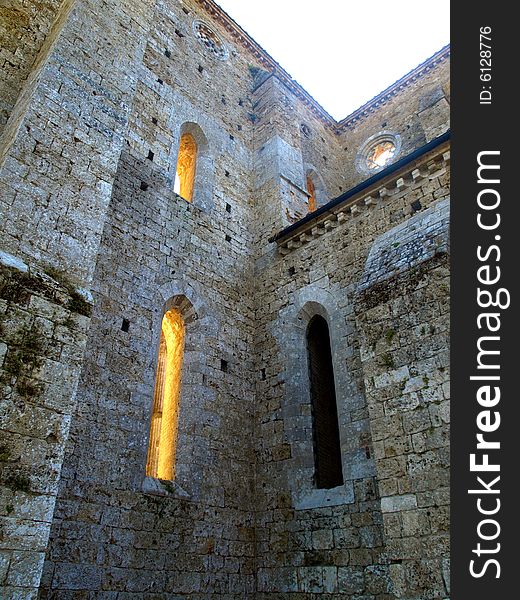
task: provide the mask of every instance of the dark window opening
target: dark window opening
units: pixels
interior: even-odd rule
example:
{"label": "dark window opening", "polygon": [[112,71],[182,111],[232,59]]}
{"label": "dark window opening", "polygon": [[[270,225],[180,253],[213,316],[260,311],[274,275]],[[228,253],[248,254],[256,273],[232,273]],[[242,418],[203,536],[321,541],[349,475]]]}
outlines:
{"label": "dark window opening", "polygon": [[153,124],[157,124],[158,123],[158,119],[156,117],[152,117],[152,122]]}
{"label": "dark window opening", "polygon": [[164,54],[167,58],[171,58],[171,51],[169,49],[165,49]]}
{"label": "dark window opening", "polygon": [[232,241],[231,240],[231,236],[228,234],[225,235],[225,240],[228,242]]}
{"label": "dark window opening", "polygon": [[315,468],[315,482],[318,489],[329,489],[342,485],[344,481],[343,477],[337,408],[329,330],[326,320],[317,314],[310,322],[307,331],[307,346],[308,350],[313,426],[313,433]]}
{"label": "dark window opening", "polygon": [[226,212],[231,213],[231,205],[228,203],[226,203]]}
{"label": "dark window opening", "polygon": [[130,325],[130,321],[123,317],[121,329],[124,332],[128,332],[129,330]]}
{"label": "dark window opening", "polygon": [[154,152],[150,150],[149,152],[148,150],[148,153],[147,158],[151,161],[153,161],[154,157]]}
{"label": "dark window opening", "polygon": [[221,371],[226,372],[228,371],[228,361],[221,359]]}
{"label": "dark window opening", "polygon": [[202,73],[204,69],[200,64],[198,67],[199,74],[200,73]]}
{"label": "dark window opening", "polygon": [[145,191],[147,190],[149,186],[147,182],[141,181],[140,185],[140,189],[143,191]]}
{"label": "dark window opening", "polygon": [[263,368],[261,370],[261,380],[264,381],[266,380],[266,370],[267,369]]}
{"label": "dark window opening", "polygon": [[163,85],[164,82],[163,81],[161,78],[158,78],[157,81],[160,85]]}

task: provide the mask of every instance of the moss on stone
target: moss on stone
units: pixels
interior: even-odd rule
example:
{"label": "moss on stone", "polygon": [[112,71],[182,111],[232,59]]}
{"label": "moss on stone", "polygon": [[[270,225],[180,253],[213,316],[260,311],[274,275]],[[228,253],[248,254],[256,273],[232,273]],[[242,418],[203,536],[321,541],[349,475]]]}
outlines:
{"label": "moss on stone", "polygon": [[19,491],[27,493],[31,491],[31,484],[30,480],[26,475],[19,473],[15,473],[10,475],[6,478],[4,482],[5,486],[14,491]]}
{"label": "moss on stone", "polygon": [[7,445],[3,444],[1,445],[0,446],[0,462],[6,462],[10,459],[11,453],[10,449]]}
{"label": "moss on stone", "polygon": [[88,301],[84,299],[82,295],[75,291],[70,291],[70,298],[67,304],[67,308],[72,312],[85,316],[90,317],[92,312],[92,305]]}
{"label": "moss on stone", "polygon": [[391,354],[390,353],[386,353],[382,355],[381,360],[383,366],[390,368],[395,368],[395,363],[393,358]]}

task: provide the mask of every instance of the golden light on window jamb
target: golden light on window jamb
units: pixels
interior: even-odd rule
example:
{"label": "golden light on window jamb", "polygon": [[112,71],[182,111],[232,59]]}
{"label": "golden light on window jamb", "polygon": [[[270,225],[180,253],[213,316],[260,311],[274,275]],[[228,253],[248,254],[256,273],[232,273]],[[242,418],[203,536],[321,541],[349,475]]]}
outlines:
{"label": "golden light on window jamb", "polygon": [[181,136],[176,171],[174,191],[186,200],[192,202],[193,198],[196,170],[197,155],[198,151],[196,141],[190,133],[186,133]]}
{"label": "golden light on window jamb", "polygon": [[150,428],[150,436],[146,475],[157,479],[174,481],[175,476],[175,459],[177,442],[182,363],[183,359],[185,331],[183,319],[178,311],[174,309],[167,312],[163,318],[152,413]]}

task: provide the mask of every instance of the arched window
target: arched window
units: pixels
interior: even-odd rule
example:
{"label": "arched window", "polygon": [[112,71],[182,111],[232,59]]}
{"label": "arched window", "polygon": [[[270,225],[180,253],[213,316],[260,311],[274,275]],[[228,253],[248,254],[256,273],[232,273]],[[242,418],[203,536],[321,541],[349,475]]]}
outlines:
{"label": "arched window", "polygon": [[152,413],[150,429],[150,435],[146,473],[148,477],[172,481],[175,476],[175,460],[182,366],[184,349],[184,323],[180,313],[177,309],[167,311],[163,318]]}
{"label": "arched window", "polygon": [[174,191],[190,203],[193,199],[193,194],[194,190],[198,150],[196,141],[191,133],[185,133],[181,136],[177,163],[175,180]]}
{"label": "arched window", "polygon": [[310,320],[307,331],[307,339],[313,423],[313,433],[315,468],[315,482],[317,487],[321,489],[329,489],[343,484],[343,478],[339,430],[333,367],[328,324],[323,317],[316,315]]}
{"label": "arched window", "polygon": [[306,178],[307,190],[309,194],[308,205],[308,212],[313,212],[317,209],[316,196],[316,192],[314,183],[311,174],[309,173]]}
{"label": "arched window", "polygon": [[319,172],[310,164],[306,163],[304,166],[305,170],[305,183],[309,197],[308,198],[308,212],[311,213],[326,204],[329,200],[327,190],[323,179]]}

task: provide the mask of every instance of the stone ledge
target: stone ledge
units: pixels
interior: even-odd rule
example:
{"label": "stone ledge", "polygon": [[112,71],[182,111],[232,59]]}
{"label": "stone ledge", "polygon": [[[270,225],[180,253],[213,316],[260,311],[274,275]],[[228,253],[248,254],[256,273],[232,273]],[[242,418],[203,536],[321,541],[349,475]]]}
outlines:
{"label": "stone ledge", "polygon": [[355,219],[392,199],[396,199],[406,194],[413,185],[424,180],[432,180],[446,173],[449,167],[451,158],[449,149],[444,149],[441,153],[434,156],[429,156],[425,162],[415,161],[409,164],[407,169],[394,173],[387,179],[382,180],[379,184],[362,192],[330,212],[325,213],[301,228],[278,243],[278,252],[284,256],[332,230]]}
{"label": "stone ledge", "polygon": [[181,488],[181,486],[174,481],[166,481],[150,477],[145,477],[142,484],[141,491],[146,494],[165,497],[168,497],[186,500],[192,500],[191,495]]}

